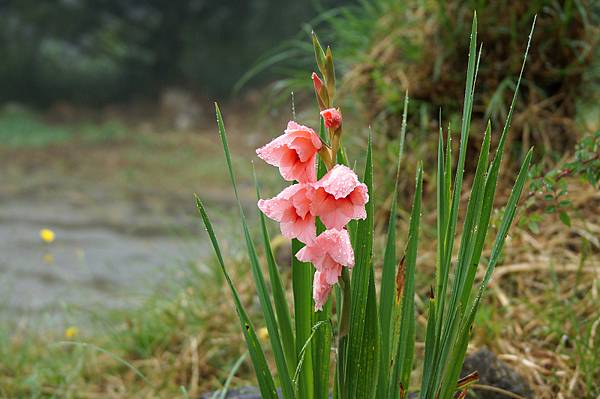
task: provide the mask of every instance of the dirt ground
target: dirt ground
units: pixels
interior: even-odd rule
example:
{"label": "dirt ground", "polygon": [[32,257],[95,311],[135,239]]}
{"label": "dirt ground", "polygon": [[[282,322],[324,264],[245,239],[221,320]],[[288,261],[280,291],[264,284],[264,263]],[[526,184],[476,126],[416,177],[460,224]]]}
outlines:
{"label": "dirt ground", "polygon": [[[65,110],[59,107],[42,114],[25,114],[18,119],[19,134],[35,137],[46,135],[44,145],[35,145],[32,139],[22,144],[0,144],[0,169],[3,175],[0,190],[0,283],[4,305],[0,313],[0,318],[61,326],[67,320],[78,321],[101,308],[121,308],[135,305],[164,288],[162,283],[181,270],[185,263],[208,255],[206,243],[198,238],[200,227],[192,196],[195,192],[214,209],[224,229],[231,224],[233,199],[215,123],[211,114],[203,112],[204,119],[182,129],[159,109],[138,110],[129,117],[126,110],[97,112]],[[250,205],[254,202],[251,159],[257,146],[269,135],[259,117],[248,109],[254,105],[233,103],[222,108],[230,134],[231,148],[238,167],[243,199]],[[38,232],[45,227],[54,231],[57,237],[53,243],[43,243]],[[257,163],[256,168],[261,180],[269,183],[269,174],[263,164]],[[104,134],[102,126],[117,121],[110,134]],[[100,133],[84,131],[82,119]],[[59,139],[57,132],[69,133],[68,139]]]}

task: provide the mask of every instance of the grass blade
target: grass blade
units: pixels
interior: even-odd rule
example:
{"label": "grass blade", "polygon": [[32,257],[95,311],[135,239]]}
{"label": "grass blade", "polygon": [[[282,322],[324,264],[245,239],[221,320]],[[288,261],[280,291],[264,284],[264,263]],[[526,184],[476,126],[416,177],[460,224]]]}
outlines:
{"label": "grass blade", "polygon": [[355,397],[369,399],[374,397],[376,383],[378,378],[379,368],[380,337],[379,330],[379,322],[377,308],[377,299],[375,286],[374,273],[370,273],[366,309],[366,317],[364,327],[363,345],[362,345],[359,362],[363,366],[362,371],[358,377]]}
{"label": "grass blade", "polygon": [[432,291],[429,299],[427,323],[425,343],[425,348],[423,372],[422,377],[421,390],[422,390],[429,386],[429,382],[431,377],[434,356],[437,349],[436,342],[437,342],[436,331],[437,326],[436,319],[437,321],[436,312],[436,300],[433,296],[433,292]]}
{"label": "grass blade", "polygon": [[236,181],[234,173],[225,129],[221,113],[219,107],[215,104],[218,127],[226,158],[228,170],[238,205],[244,236],[249,257],[252,274],[255,282],[259,299],[269,334],[270,341],[273,352],[281,386],[284,398],[294,398],[295,396],[290,374],[286,362],[278,327],[270,297],[258,259],[255,247],[250,234],[238,193]]}
{"label": "grass blade", "polygon": [[299,355],[299,359],[297,367],[294,376],[293,380],[296,385],[298,381],[301,372],[304,367],[306,355],[309,350],[309,346],[314,338],[316,333],[322,326],[327,325],[330,321],[318,321],[312,328],[311,333],[306,341],[300,350]]}
{"label": "grass blade", "polygon": [[[271,243],[264,214],[259,211],[259,216],[263,240],[264,249],[267,262],[276,315],[282,342],[284,353],[289,375],[292,375],[296,368],[296,355],[295,342],[288,302],[282,282],[278,267],[272,252]],[[253,172],[256,190],[257,199],[260,199],[260,193],[256,175],[254,168]]]}
{"label": "grass blade", "polygon": [[450,192],[451,158],[451,137],[450,130],[448,130],[447,146],[445,151],[440,110],[439,125],[438,152],[438,165],[436,178],[437,216],[437,240],[436,277],[436,288],[432,295],[437,295],[437,301],[431,300],[429,304],[435,303],[436,308],[429,311],[427,334],[421,389],[421,397],[427,397],[431,388],[430,383],[440,342],[443,317],[443,311],[445,303],[449,272],[445,267],[444,257],[445,245],[445,232],[447,228],[448,211],[450,206],[449,199]]}
{"label": "grass blade", "polygon": [[[463,229],[455,274],[455,278],[453,283],[449,305],[449,329],[453,329],[453,323],[459,323],[462,315],[457,309],[464,310],[472,287],[472,283],[478,264],[479,259],[472,260],[476,240],[476,236],[479,231],[487,231],[487,225],[480,225],[480,219],[482,204],[482,195],[484,191],[485,181],[484,181],[488,163],[488,157],[491,138],[491,125],[488,123],[484,137],[476,170],[471,192],[463,225]],[[444,341],[443,345],[446,350],[449,346],[451,341]],[[489,201],[493,201],[493,198],[488,198]]]}
{"label": "grass blade", "polygon": [[[365,338],[365,325],[368,299],[369,295],[369,283],[372,270],[373,219],[374,214],[372,148],[371,135],[369,135],[364,181],[367,186],[370,197],[366,206],[367,218],[359,221],[353,247],[355,251],[355,265],[352,272],[351,288],[352,294],[351,310],[347,352],[345,363],[345,381],[348,397],[356,398],[358,383],[361,373],[367,373],[372,376],[372,372],[377,370],[377,363],[367,369],[369,365],[362,362],[361,353],[363,346],[368,344]],[[373,389],[377,382],[373,380],[367,386]],[[373,392],[367,397],[373,398]]]}
{"label": "grass blade", "polygon": [[233,296],[235,306],[241,326],[255,371],[261,395],[265,398],[277,399],[278,397],[274,382],[269,369],[253,325],[250,320],[242,304],[237,291],[226,269],[218,241],[215,235],[208,215],[200,199],[196,196],[196,205],[199,211],[210,239],[220,267],[224,275]]}
{"label": "grass blade", "polygon": [[409,233],[405,258],[404,283],[403,287],[398,288],[402,290],[401,295],[400,333],[394,368],[390,385],[390,393],[389,397],[394,398],[399,397],[401,391],[407,392],[409,388],[410,377],[413,363],[416,321],[414,300],[415,290],[415,275],[421,211],[423,170],[422,165],[419,165],[416,176],[416,185],[410,220]]}
{"label": "grass blade", "polygon": [[[461,192],[464,173],[464,169],[472,112],[474,89],[479,60],[476,56],[477,52],[477,17],[474,13],[470,38],[468,64],[463,107],[458,161],[451,201],[444,238],[443,260],[439,265],[441,273],[449,273],[456,229]],[[441,377],[449,349],[447,344],[453,335],[450,322],[454,318],[445,316],[441,295],[437,295],[440,299],[437,315],[440,321],[444,320],[438,337],[440,350],[436,352],[435,368],[430,383],[437,386]],[[445,173],[450,173],[451,169],[447,168]],[[449,309],[449,311],[455,312],[459,309]]]}
{"label": "grass blade", "polygon": [[223,388],[219,391],[217,391],[219,394],[218,399],[226,399],[227,393],[230,385],[235,375],[245,360],[249,352],[245,352],[234,364],[224,384]]}
{"label": "grass blade", "polygon": [[469,311],[462,322],[460,332],[458,336],[458,342],[454,345],[452,354],[449,360],[450,368],[449,368],[442,384],[445,388],[439,398],[449,398],[454,390],[455,383],[458,379],[465,355],[471,330],[477,310],[486,288],[491,278],[493,271],[501,252],[509,229],[514,219],[519,199],[528,176],[528,172],[532,154],[532,149],[530,149],[521,167],[514,186],[511,192],[498,233],[495,240],[484,278],[479,287],[478,293]]}
{"label": "grass blade", "polygon": [[[311,344],[313,305],[312,298],[312,279],[314,272],[314,267],[309,263],[305,263],[298,260],[295,255],[304,245],[295,238],[292,242],[292,277],[294,301],[294,308],[296,335],[296,352],[298,358],[306,344],[309,348],[304,350],[304,354],[303,361],[308,364],[312,364],[312,348]],[[303,367],[300,371],[297,380],[297,397],[304,398],[310,399],[314,397],[314,377],[312,367]]]}
{"label": "grass blade", "polygon": [[532,158],[533,148],[531,148],[526,155],[525,159],[522,164],[514,186],[511,192],[496,239],[494,243],[484,278],[480,285],[478,294],[471,310],[471,314],[475,312],[487,285],[489,284],[493,271],[502,250],[508,231],[516,213],[517,205],[524,185],[528,177],[527,175]]}
{"label": "grass blade", "polygon": [[383,260],[383,268],[381,281],[380,302],[381,350],[380,367],[377,388],[377,396],[382,398],[387,397],[388,391],[390,372],[390,360],[392,356],[392,343],[391,339],[392,331],[392,326],[395,291],[395,280],[397,260],[396,253],[396,230],[397,208],[397,195],[399,180],[401,160],[402,159],[405,135],[408,103],[408,95],[406,95],[405,100],[396,169],[396,176],[394,189],[392,196],[385,249]]}

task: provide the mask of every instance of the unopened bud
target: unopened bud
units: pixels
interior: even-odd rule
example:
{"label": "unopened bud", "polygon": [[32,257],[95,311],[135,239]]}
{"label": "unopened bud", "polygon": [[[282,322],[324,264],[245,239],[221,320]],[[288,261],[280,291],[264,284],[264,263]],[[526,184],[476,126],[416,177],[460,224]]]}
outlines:
{"label": "unopened bud", "polygon": [[323,83],[319,76],[314,72],[313,71],[311,78],[312,78],[314,87],[318,95],[323,85]]}
{"label": "unopened bud", "polygon": [[342,117],[341,113],[339,109],[333,108],[329,108],[320,112],[320,113],[324,120],[325,127],[335,130],[339,128],[342,122]]}

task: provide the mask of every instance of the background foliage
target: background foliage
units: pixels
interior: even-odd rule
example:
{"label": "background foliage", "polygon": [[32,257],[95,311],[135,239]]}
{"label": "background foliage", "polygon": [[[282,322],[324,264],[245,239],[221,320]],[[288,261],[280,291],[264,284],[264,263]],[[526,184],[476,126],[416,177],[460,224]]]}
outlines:
{"label": "background foliage", "polygon": [[[474,132],[484,132],[488,117],[496,127],[506,117],[523,49],[520,33],[527,30],[533,18],[537,14],[537,27],[532,43],[531,64],[525,73],[523,88],[518,100],[511,140],[512,153],[521,159],[529,146],[535,144],[537,156],[570,150],[585,133],[599,129],[598,116],[589,121],[589,106],[598,102],[600,11],[593,1],[582,0],[564,1],[544,0],[521,2],[474,0],[463,1],[409,1],[376,0],[331,10],[320,15],[306,30],[316,29],[323,43],[336,43],[335,57],[339,75],[344,77],[343,88],[346,108],[359,109],[366,121],[392,138],[399,135],[404,95],[407,90],[411,98],[409,129],[420,139],[436,128],[441,107],[444,119],[450,118],[453,130],[457,130],[464,77],[451,72],[465,69],[465,55],[468,49],[461,39],[469,35],[471,11],[478,10],[484,62],[480,66],[474,109]],[[276,68],[284,79],[276,88],[283,88],[286,95],[289,89],[308,84],[304,71],[311,65],[311,48],[304,43],[307,32],[301,32],[298,37],[264,57],[256,67],[269,66],[283,54],[287,55],[286,61],[277,63]],[[412,151],[417,159],[428,158],[433,162],[435,150],[426,146],[419,146]]]}
{"label": "background foliage", "polygon": [[301,23],[313,16],[317,8],[335,5],[341,1],[329,0],[308,2],[259,0],[249,1],[226,1],[190,0],[171,2],[159,0],[103,1],[78,0],[37,2],[32,0],[0,2],[0,48],[3,58],[0,69],[1,100],[17,100],[44,104],[57,99],[91,103],[100,103],[123,98],[135,94],[150,94],[164,84],[184,84],[212,94],[227,94],[233,84],[255,59],[257,54],[265,52],[284,38],[296,33]]}

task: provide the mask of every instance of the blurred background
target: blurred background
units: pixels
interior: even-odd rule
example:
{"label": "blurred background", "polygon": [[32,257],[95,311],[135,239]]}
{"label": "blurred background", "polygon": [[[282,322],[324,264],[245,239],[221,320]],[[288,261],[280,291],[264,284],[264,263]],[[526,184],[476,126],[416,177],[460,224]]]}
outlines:
{"label": "blurred background", "polygon": [[[411,97],[400,200],[400,229],[405,232],[416,161],[426,161],[425,196],[431,199],[422,234],[434,239],[435,159],[439,118],[456,133],[459,129],[471,18],[476,9],[479,19],[479,38],[483,43],[470,145],[476,150],[488,119],[497,138],[505,120],[534,15],[537,23],[510,134],[502,191],[511,185],[513,172],[529,147],[535,145],[535,161],[528,190],[503,261],[506,268],[478,317],[474,345],[487,345],[524,376],[537,398],[600,396],[598,293],[600,289],[600,157],[600,4],[584,0],[516,2],[503,1],[333,0],[174,1],[5,0],[0,2],[0,397],[176,397],[184,386],[192,396],[220,388],[244,350],[233,309],[194,210],[193,193],[199,193],[212,213],[242,295],[255,315],[259,313],[240,246],[238,221],[216,131],[213,101],[221,103],[248,214],[255,216],[251,161],[255,149],[280,133],[294,110],[300,123],[317,126],[318,114],[309,77],[315,68],[309,34],[314,28],[322,43],[333,47],[339,91],[338,102],[344,112],[346,145],[359,164],[369,125],[373,128],[376,148],[376,195],[379,205],[390,201],[394,171],[387,168],[396,153],[405,92]],[[255,163],[264,196],[276,194],[283,185],[271,168]],[[425,297],[434,268],[434,248],[423,248],[420,296]],[[252,385],[251,367],[243,362],[232,379],[234,385]],[[290,262],[286,244],[274,237],[282,269]],[[384,231],[387,215],[379,214],[377,231]]]}

